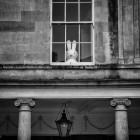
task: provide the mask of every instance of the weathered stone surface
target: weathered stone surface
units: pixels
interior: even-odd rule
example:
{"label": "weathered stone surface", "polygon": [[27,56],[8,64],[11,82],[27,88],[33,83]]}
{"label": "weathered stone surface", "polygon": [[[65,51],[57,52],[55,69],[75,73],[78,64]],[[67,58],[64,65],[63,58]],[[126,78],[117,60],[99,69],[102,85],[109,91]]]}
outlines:
{"label": "weathered stone surface", "polygon": [[28,22],[20,21],[22,22],[18,21],[20,22],[12,21],[1,21],[0,24],[0,32],[34,32],[35,28],[35,22]]}
{"label": "weathered stone surface", "polygon": [[110,102],[112,103],[110,104],[114,106],[115,104],[115,134],[116,140],[129,140],[128,124],[128,118],[127,111],[126,107],[131,105],[131,104],[130,100],[126,99],[114,99]]}
{"label": "weathered stone surface", "polygon": [[49,14],[48,16],[49,13],[42,11],[44,12],[40,11],[21,11],[21,20],[24,21],[49,21]]}
{"label": "weathered stone surface", "polygon": [[103,33],[101,32],[95,32],[95,55],[96,53],[95,57],[96,63],[104,63],[105,61],[105,57],[103,45]]}
{"label": "weathered stone surface", "polygon": [[134,0],[126,0],[124,1],[119,1],[119,6],[118,4],[119,9],[122,9],[120,12],[120,10],[118,11],[119,19],[118,17],[119,29],[119,42],[120,46],[119,46],[121,51],[119,51],[119,57],[124,59],[125,64],[133,64],[135,58],[139,58],[140,51],[138,45],[139,47],[139,22],[138,17],[140,10],[138,7],[139,7],[139,2],[138,0],[132,1]]}
{"label": "weathered stone surface", "polygon": [[29,43],[25,44],[12,44],[0,45],[0,57],[1,55],[0,63],[3,64],[48,64],[50,59],[49,53],[50,55],[49,43],[37,42],[39,43],[35,42],[33,43],[35,44],[27,44]]}
{"label": "weathered stone surface", "polygon": [[19,0],[20,2],[20,11],[35,11],[35,0]]}
{"label": "weathered stone surface", "polygon": [[94,3],[95,3],[95,7],[107,7],[108,5],[108,0],[95,0]]}
{"label": "weathered stone surface", "polygon": [[35,0],[35,11],[49,11],[50,7],[49,9],[49,0]]}
{"label": "weathered stone surface", "polygon": [[95,30],[98,32],[108,32],[109,31],[109,27],[107,26],[109,26],[108,22],[96,22],[95,20]]}
{"label": "weathered stone surface", "polygon": [[21,19],[21,15],[20,11],[10,11],[0,10],[0,21],[20,21]]}
{"label": "weathered stone surface", "polygon": [[0,0],[0,11],[4,10],[5,11],[19,11],[20,9],[20,1],[22,0]]}
{"label": "weathered stone surface", "polygon": [[94,17],[96,22],[108,22],[108,7],[95,7],[95,11],[96,11],[94,15],[96,17]]}

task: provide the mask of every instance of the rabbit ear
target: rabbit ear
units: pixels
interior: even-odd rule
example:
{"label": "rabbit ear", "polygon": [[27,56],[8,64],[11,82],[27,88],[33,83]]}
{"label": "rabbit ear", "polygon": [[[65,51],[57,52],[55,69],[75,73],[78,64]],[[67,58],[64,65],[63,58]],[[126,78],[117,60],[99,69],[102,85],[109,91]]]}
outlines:
{"label": "rabbit ear", "polygon": [[76,43],[75,39],[72,43],[72,50],[75,51],[76,49]]}
{"label": "rabbit ear", "polygon": [[69,39],[67,42],[67,48],[69,52],[71,49],[71,41]]}

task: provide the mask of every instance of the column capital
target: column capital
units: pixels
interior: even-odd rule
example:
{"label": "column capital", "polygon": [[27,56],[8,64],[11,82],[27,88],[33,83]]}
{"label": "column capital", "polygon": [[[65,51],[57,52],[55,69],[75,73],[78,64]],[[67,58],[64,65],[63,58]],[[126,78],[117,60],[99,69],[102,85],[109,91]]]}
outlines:
{"label": "column capital", "polygon": [[18,99],[14,102],[15,106],[19,107],[19,106],[23,104],[27,104],[31,107],[35,106],[35,101],[33,99],[29,98],[20,98]]}
{"label": "column capital", "polygon": [[116,107],[118,105],[126,105],[124,106],[129,107],[131,105],[131,101],[129,99],[123,98],[116,98],[112,100],[111,100],[110,104],[112,105],[110,106]]}

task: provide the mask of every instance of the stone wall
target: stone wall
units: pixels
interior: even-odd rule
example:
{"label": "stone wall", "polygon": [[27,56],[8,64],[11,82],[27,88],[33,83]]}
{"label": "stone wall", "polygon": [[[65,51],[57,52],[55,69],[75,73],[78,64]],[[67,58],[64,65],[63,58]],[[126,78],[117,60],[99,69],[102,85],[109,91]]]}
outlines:
{"label": "stone wall", "polygon": [[[0,0],[0,64],[50,64],[50,11],[49,0]],[[116,57],[115,57],[118,47],[113,48],[117,41],[118,40],[112,40],[112,35],[114,35],[114,29],[117,27],[116,24],[117,23],[116,18],[112,18],[111,12],[116,10],[117,6],[112,0],[95,0],[95,14],[94,12],[95,18],[95,55],[96,64],[116,63]],[[114,49],[115,53],[111,51]],[[114,22],[115,24],[115,28],[114,27]]]}
{"label": "stone wall", "polygon": [[48,64],[49,62],[49,55],[50,51],[49,44],[50,32],[49,15],[50,11],[49,4],[49,0],[0,0],[0,63],[3,64]]}

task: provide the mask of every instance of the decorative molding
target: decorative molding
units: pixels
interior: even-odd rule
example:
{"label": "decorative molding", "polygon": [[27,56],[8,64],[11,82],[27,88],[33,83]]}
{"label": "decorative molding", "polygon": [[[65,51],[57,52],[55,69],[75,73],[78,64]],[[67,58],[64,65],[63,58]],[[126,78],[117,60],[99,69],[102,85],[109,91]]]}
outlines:
{"label": "decorative molding", "polygon": [[[92,123],[87,115],[86,114],[83,118],[85,122],[85,132],[87,129],[87,124],[88,124],[94,128],[95,128],[101,131],[105,130],[113,126],[114,124],[115,126],[115,122],[114,121],[106,126],[105,127],[101,127],[96,125]],[[135,131],[140,129],[140,126],[134,127],[129,125],[129,129],[133,130],[134,131]]]}
{"label": "decorative molding", "polygon": [[33,128],[34,127],[39,123],[39,129],[41,132],[42,128],[42,123],[49,128],[55,130],[57,130],[57,128],[50,125],[46,122],[44,120],[42,116],[40,114],[39,116],[35,122],[33,123],[31,127]]}
{"label": "decorative molding", "polygon": [[117,98],[112,100],[111,100],[110,104],[112,105],[110,106],[116,107],[118,105],[126,105],[124,106],[129,107],[131,105],[131,101],[128,99]]}
{"label": "decorative molding", "polygon": [[9,124],[10,124],[15,127],[18,128],[18,125],[13,122],[9,115],[5,116],[4,120],[0,123],[0,127],[2,127],[5,123],[6,125],[6,129],[8,132],[9,128]]}
{"label": "decorative molding", "polygon": [[[114,121],[107,125],[108,126],[103,126],[105,127],[95,125],[93,122],[92,123],[90,119],[86,114],[83,118],[85,123],[85,131],[87,131],[88,127],[89,124],[90,126],[101,131],[105,130],[113,126],[115,123]],[[53,130],[56,131],[57,129],[56,127],[52,126],[45,121],[42,115],[39,115],[36,120],[36,121],[32,123],[31,127],[33,128],[37,126],[39,127],[39,131],[42,131],[42,125],[44,125],[48,128]],[[4,126],[5,124],[6,126],[7,133],[10,129],[9,130],[10,125],[11,125],[17,129],[18,127],[18,125],[13,121],[9,115],[8,115],[4,117],[3,121],[0,122],[0,128]],[[129,129],[134,130],[132,131],[136,131],[140,129],[140,126],[138,126],[134,127],[129,125]]]}
{"label": "decorative molding", "polygon": [[[31,127],[34,128],[39,122],[39,129],[41,132],[42,128],[42,124],[43,124],[47,127],[54,130],[56,130],[58,129],[50,125],[46,122],[44,120],[42,116],[40,114],[37,119],[34,123],[32,123]],[[6,128],[8,132],[9,129],[9,124],[10,124],[16,128],[18,128],[18,125],[13,121],[12,120],[8,114],[7,116],[5,116],[4,120],[0,123],[0,127],[1,127],[6,124]]]}
{"label": "decorative molding", "polygon": [[35,101],[29,98],[22,98],[18,99],[14,102],[15,106],[19,107],[21,104],[27,104],[31,106],[31,107],[35,106]]}
{"label": "decorative molding", "polygon": [[86,114],[83,119],[85,120],[85,130],[87,130],[87,123],[94,128],[101,130],[104,130],[109,128],[110,127],[114,125],[114,121],[108,125],[104,127],[97,126],[91,122],[88,116]]}

